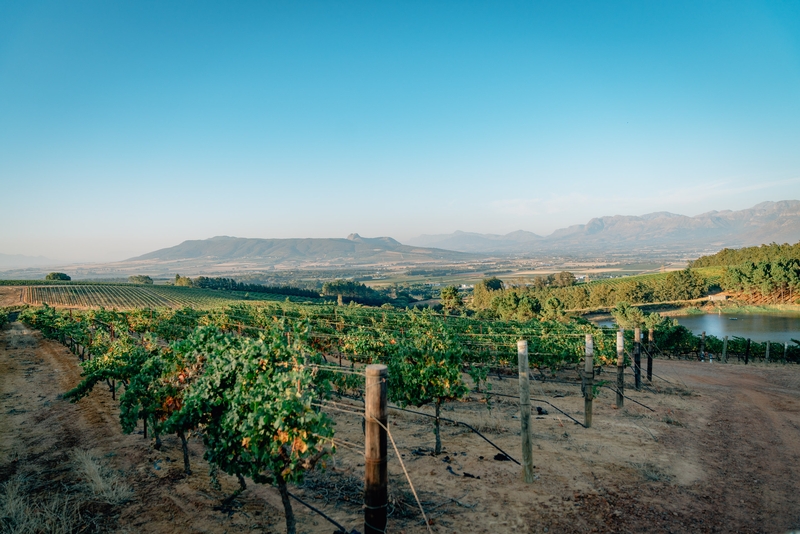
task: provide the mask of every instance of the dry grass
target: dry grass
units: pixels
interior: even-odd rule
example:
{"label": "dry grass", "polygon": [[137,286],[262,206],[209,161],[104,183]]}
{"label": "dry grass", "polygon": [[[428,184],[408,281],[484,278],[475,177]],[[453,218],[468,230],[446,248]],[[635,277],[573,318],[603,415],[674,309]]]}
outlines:
{"label": "dry grass", "polygon": [[653,482],[663,481],[667,482],[671,480],[672,476],[659,469],[659,467],[651,463],[636,463],[632,462],[631,465],[645,480]]}
{"label": "dry grass", "polygon": [[133,491],[119,476],[104,465],[89,451],[78,450],[72,453],[72,460],[77,472],[81,477],[85,487],[94,499],[109,504],[116,505],[121,504],[131,499],[133,495]]}
{"label": "dry grass", "polygon": [[31,534],[67,534],[75,531],[80,522],[79,508],[75,500],[67,495],[59,494],[49,495],[37,501],[33,500],[27,493],[24,479],[17,477],[6,482],[0,490],[0,533]]}

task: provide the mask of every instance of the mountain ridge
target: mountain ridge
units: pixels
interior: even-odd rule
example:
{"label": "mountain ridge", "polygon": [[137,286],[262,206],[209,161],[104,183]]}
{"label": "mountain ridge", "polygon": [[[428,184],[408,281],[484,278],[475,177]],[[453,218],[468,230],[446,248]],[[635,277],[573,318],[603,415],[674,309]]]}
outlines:
{"label": "mountain ridge", "polygon": [[123,263],[154,261],[164,262],[193,260],[209,262],[218,261],[245,261],[278,264],[297,264],[312,262],[371,264],[386,261],[456,261],[469,259],[468,255],[460,252],[409,245],[405,245],[390,237],[364,238],[357,234],[351,234],[346,238],[290,238],[280,239],[242,238],[227,236],[217,236],[203,240],[187,240],[175,246],[157,250],[143,255],[127,259]]}
{"label": "mountain ridge", "polygon": [[503,235],[474,233],[457,231],[451,234],[424,235],[408,240],[409,245],[423,243],[427,246],[472,253],[527,253],[560,251],[569,253],[603,250],[609,251],[628,250],[633,246],[641,245],[651,248],[687,249],[701,247],[738,247],[758,245],[769,242],[794,242],[800,240],[800,200],[786,200],[775,202],[763,202],[744,210],[709,211],[693,217],[662,211],[636,216],[617,215],[592,218],[586,223],[560,228],[545,237],[521,230]]}

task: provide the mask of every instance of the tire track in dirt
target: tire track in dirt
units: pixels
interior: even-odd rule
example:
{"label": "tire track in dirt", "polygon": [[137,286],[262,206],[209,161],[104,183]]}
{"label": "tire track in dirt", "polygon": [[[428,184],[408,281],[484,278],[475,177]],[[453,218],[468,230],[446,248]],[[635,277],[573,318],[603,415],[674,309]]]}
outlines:
{"label": "tire track in dirt", "polygon": [[221,491],[212,489],[207,465],[202,459],[202,445],[193,439],[191,446],[194,475],[188,478],[183,474],[179,440],[173,436],[165,436],[161,451],[153,450],[140,434],[123,435],[118,421],[118,409],[107,388],[102,386],[74,405],[59,397],[79,382],[81,369],[77,358],[64,347],[15,322],[8,325],[0,332],[0,483],[20,476],[29,483],[31,496],[46,496],[80,484],[71,457],[75,450],[90,450],[123,476],[125,482],[132,486],[135,495],[130,502],[117,507],[98,503],[83,503],[84,530],[90,532],[145,532],[162,533],[179,531],[206,532],[214,534],[272,530],[272,526],[283,523],[283,514],[263,501],[256,492],[245,493],[228,508],[222,509],[218,504],[238,486],[232,477],[220,475]]}
{"label": "tire track in dirt", "polygon": [[[798,405],[800,392],[776,386],[768,381],[780,374],[780,367],[773,367],[766,373],[760,369],[728,368],[721,366],[713,369],[716,376],[696,375],[692,379],[717,395],[713,414],[708,423],[708,431],[699,433],[697,437],[700,448],[708,451],[710,476],[705,485],[709,494],[719,496],[721,512],[727,521],[719,523],[720,531],[733,526],[740,532],[787,532],[800,526],[800,501],[798,497],[800,474],[798,459],[800,436],[797,424],[797,413],[779,408]],[[699,371],[712,372],[700,366]]]}

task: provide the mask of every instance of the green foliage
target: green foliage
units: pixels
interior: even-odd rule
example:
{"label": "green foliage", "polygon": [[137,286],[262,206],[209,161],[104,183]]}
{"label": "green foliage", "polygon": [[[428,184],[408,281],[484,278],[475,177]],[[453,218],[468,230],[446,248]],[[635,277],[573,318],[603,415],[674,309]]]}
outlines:
{"label": "green foliage", "polygon": [[444,309],[450,311],[457,310],[464,306],[457,287],[450,285],[442,288],[440,294],[441,303]]}
{"label": "green foliage", "polygon": [[192,287],[193,285],[191,278],[187,277],[183,277],[179,274],[176,274],[174,284],[175,286],[184,287]]}
{"label": "green foliage", "polygon": [[388,360],[388,383],[389,399],[401,406],[411,405],[418,407],[435,402],[436,416],[434,432],[436,440],[435,454],[441,453],[441,442],[439,428],[439,410],[443,401],[459,399],[468,394],[468,389],[463,382],[462,369],[465,354],[463,346],[452,331],[443,320],[436,318],[430,311],[410,312],[409,317],[411,324],[401,341],[391,345],[393,349]]}
{"label": "green foliage", "polygon": [[491,306],[491,302],[497,292],[503,291],[503,282],[499,279],[495,277],[487,278],[475,284],[473,291],[471,306],[472,309],[479,310],[489,309]]}
{"label": "green foliage", "polygon": [[534,318],[541,310],[541,305],[538,299],[525,289],[511,288],[501,292],[492,299],[491,304],[491,308],[494,313],[503,320],[528,321]]}
{"label": "green foliage", "polygon": [[639,308],[632,306],[625,302],[620,302],[611,313],[614,318],[616,323],[622,328],[629,329],[640,327],[645,323],[646,317],[644,313]]}
{"label": "green foliage", "polygon": [[229,291],[249,292],[258,293],[266,293],[278,295],[286,295],[310,298],[320,298],[320,293],[314,290],[306,289],[290,286],[274,286],[249,283],[242,283],[232,279],[226,278],[211,278],[200,276],[192,281],[192,287]]}
{"label": "green foliage", "polygon": [[547,321],[557,321],[565,319],[566,315],[565,309],[563,304],[557,297],[549,297],[541,308],[541,319]]}
{"label": "green foliage", "polygon": [[65,281],[70,281],[71,277],[64,273],[58,272],[52,272],[46,275],[45,280],[52,281],[52,280]]}
{"label": "green foliage", "polygon": [[151,285],[154,283],[151,277],[146,275],[134,275],[128,277],[129,283],[136,284]]}
{"label": "green foliage", "polygon": [[758,295],[771,302],[793,302],[800,291],[800,259],[778,259],[773,261],[764,261],[757,263],[748,262],[738,266],[728,267],[722,280],[721,287],[726,290],[754,295]]}
{"label": "green foliage", "polygon": [[386,297],[377,291],[369,287],[362,283],[352,280],[344,280],[341,279],[323,284],[321,295],[326,296],[339,296],[343,299],[344,303],[353,302],[370,305],[381,305],[387,301]]}
{"label": "green foliage", "polygon": [[735,266],[747,263],[753,263],[772,262],[781,259],[791,259],[800,260],[800,242],[793,245],[785,244],[780,245],[775,243],[752,247],[747,247],[739,249],[730,249],[726,248],[716,254],[707,256],[703,256],[692,262],[690,266],[694,268],[718,266]]}
{"label": "green foliage", "polygon": [[576,279],[573,273],[567,271],[563,271],[557,274],[556,274],[553,280],[553,284],[557,287],[567,287],[575,285]]}

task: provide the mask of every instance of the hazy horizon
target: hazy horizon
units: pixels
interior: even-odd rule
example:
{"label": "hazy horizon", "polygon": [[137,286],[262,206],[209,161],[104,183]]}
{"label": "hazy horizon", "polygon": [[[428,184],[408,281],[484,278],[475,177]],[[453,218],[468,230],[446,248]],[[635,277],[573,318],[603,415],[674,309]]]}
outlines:
{"label": "hazy horizon", "polygon": [[42,256],[65,262],[122,260],[185,241],[223,235],[258,238],[388,236],[403,242],[421,234],[533,232],[542,235],[604,215],[638,215],[661,211],[693,216],[710,211],[747,209],[761,202],[800,199],[800,4],[773,2],[546,4],[513,3],[277,4],[26,2],[0,5],[0,254]]}

